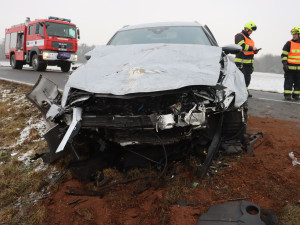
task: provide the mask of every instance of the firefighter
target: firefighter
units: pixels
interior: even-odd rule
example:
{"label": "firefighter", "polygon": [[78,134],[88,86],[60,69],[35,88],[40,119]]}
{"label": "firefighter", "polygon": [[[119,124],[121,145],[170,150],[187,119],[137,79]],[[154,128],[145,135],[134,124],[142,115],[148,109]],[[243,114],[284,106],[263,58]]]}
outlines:
{"label": "firefighter", "polygon": [[[257,29],[257,26],[251,20],[244,25],[244,30],[242,30],[242,32],[235,35],[235,44],[240,45],[242,48],[242,52],[241,52],[236,55],[235,62],[236,66],[241,70],[244,75],[247,90],[251,80],[251,75],[254,69],[253,60],[254,62],[254,54],[257,54],[259,50],[255,47],[254,41],[250,38],[250,34]],[[248,90],[248,97],[252,97],[252,95],[251,95]]]}
{"label": "firefighter", "polygon": [[293,97],[295,100],[299,100],[300,90],[300,27],[294,27],[291,31],[292,36],[292,40],[289,41],[284,45],[283,50],[281,55],[281,59],[283,64],[284,76],[285,80],[284,81],[284,96],[285,100],[291,100]]}

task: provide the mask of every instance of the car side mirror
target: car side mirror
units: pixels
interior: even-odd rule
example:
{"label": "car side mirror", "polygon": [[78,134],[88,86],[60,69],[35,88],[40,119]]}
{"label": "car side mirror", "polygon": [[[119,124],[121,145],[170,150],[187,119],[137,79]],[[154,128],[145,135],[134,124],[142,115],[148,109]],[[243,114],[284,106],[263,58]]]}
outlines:
{"label": "car side mirror", "polygon": [[223,46],[222,49],[223,50],[225,54],[236,54],[242,51],[242,47],[236,44],[228,44],[230,45]]}

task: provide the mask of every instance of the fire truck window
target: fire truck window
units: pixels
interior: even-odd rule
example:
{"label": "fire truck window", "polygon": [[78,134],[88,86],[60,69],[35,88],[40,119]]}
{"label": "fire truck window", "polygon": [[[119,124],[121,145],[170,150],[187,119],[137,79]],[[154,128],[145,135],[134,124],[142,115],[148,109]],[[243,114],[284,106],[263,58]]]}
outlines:
{"label": "fire truck window", "polygon": [[27,34],[32,35],[33,33],[33,26],[29,26],[29,33]]}
{"label": "fire truck window", "polygon": [[43,25],[39,23],[38,23],[36,24],[35,25],[35,34],[38,34],[43,35]]}
{"label": "fire truck window", "polygon": [[59,23],[50,22],[46,22],[46,32],[48,36],[51,36],[62,37],[75,39],[76,37],[76,27],[72,25],[65,24]]}
{"label": "fire truck window", "polygon": [[40,35],[44,35],[44,29],[42,28],[44,28],[43,25],[44,24],[39,24],[39,33]]}
{"label": "fire truck window", "polygon": [[18,33],[17,40],[17,49],[21,49],[22,51],[23,47],[23,38],[24,34],[22,33]]}
{"label": "fire truck window", "polygon": [[39,34],[39,25],[37,24],[35,24],[35,34]]}
{"label": "fire truck window", "polygon": [[13,33],[11,33],[10,45],[10,49],[16,49],[17,41],[17,33],[15,32]]}

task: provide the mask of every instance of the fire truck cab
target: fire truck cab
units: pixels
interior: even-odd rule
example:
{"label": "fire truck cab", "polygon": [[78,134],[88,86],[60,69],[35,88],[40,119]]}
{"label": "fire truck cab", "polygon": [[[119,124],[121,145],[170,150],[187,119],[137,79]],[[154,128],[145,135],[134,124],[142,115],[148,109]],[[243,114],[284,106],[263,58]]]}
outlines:
{"label": "fire truck cab", "polygon": [[32,21],[28,18],[25,23],[13,26],[5,30],[5,51],[4,51],[6,58],[10,60],[11,67],[14,69],[22,69],[24,64],[29,64],[36,71],[45,71],[48,65],[60,67],[63,72],[69,72],[72,63],[77,61],[77,54],[76,54],[78,47],[77,39],[80,39],[79,31],[74,23],[73,25],[69,19],[54,17],[50,17],[47,19],[40,19]]}

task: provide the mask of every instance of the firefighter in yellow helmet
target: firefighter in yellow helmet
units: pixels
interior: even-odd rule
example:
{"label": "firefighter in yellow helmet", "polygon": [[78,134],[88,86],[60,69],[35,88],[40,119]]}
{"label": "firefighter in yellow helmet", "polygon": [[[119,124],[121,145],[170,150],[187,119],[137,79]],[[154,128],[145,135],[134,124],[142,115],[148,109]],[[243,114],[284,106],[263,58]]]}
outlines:
{"label": "firefighter in yellow helmet", "polygon": [[289,41],[284,45],[283,50],[281,56],[282,64],[283,62],[284,76],[285,80],[284,81],[284,96],[286,100],[291,100],[293,97],[295,100],[299,100],[300,90],[300,28],[298,27],[294,27],[291,31],[292,36],[292,40]]}
{"label": "firefighter in yellow helmet", "polygon": [[[254,62],[254,54],[257,54],[259,50],[256,48],[254,42],[250,37],[253,31],[256,31],[257,27],[254,22],[250,21],[244,25],[244,30],[241,32],[235,35],[235,44],[240,45],[242,48],[242,52],[241,52],[236,55],[235,62],[236,66],[243,72],[247,89],[250,83],[251,79],[251,75],[254,69],[253,60]],[[248,97],[252,97],[252,96],[248,91]]]}

